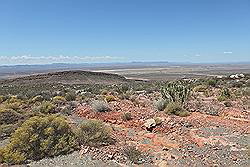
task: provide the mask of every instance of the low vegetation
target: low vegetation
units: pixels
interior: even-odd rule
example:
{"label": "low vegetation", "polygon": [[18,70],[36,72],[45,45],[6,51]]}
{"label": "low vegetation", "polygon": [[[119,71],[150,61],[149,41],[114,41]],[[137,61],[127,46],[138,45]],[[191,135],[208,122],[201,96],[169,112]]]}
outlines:
{"label": "low vegetation", "polygon": [[128,121],[132,119],[132,114],[130,112],[126,112],[122,114],[122,118],[124,121]]}
{"label": "low vegetation", "polygon": [[166,108],[165,111],[166,114],[172,114],[183,117],[191,115],[189,113],[189,112],[184,109],[181,105],[182,104],[180,104],[176,102],[171,102],[173,103],[169,103]]}
{"label": "low vegetation", "polygon": [[108,105],[109,104],[104,101],[98,100],[96,100],[91,103],[91,104],[93,111],[98,112],[106,112],[110,111],[110,109]]}
{"label": "low vegetation", "polygon": [[109,130],[106,125],[102,122],[98,120],[86,120],[88,121],[84,121],[77,130],[76,134],[77,138],[78,141],[80,145],[97,146],[107,145],[112,143],[115,141],[111,138]]}
{"label": "low vegetation", "polygon": [[52,103],[47,101],[43,101],[42,103],[34,108],[34,112],[39,112],[45,114],[50,114],[55,113],[55,110],[56,106]]}
{"label": "low vegetation", "polygon": [[45,157],[51,157],[72,152],[76,148],[77,144],[76,144],[74,135],[72,131],[65,118],[54,115],[44,117],[33,117],[24,122],[21,127],[16,130],[11,137],[10,144],[1,149],[2,161],[9,164],[18,164],[23,163],[27,160],[37,160],[41,159]]}
{"label": "low vegetation", "polygon": [[163,111],[167,106],[169,102],[169,100],[168,99],[164,99],[162,98],[154,102],[154,104],[157,110],[159,111]]}
{"label": "low vegetation", "polygon": [[23,116],[19,113],[12,109],[1,109],[0,107],[0,125],[5,124],[14,124],[18,122],[19,120],[23,118]]}
{"label": "low vegetation", "polygon": [[177,82],[171,82],[166,85],[167,86],[162,87],[161,93],[162,93],[163,98],[164,98],[172,102],[184,103],[188,98],[190,94],[190,87],[185,83],[183,83],[179,81]]}
{"label": "low vegetation", "polygon": [[124,153],[131,162],[136,164],[140,164],[140,160],[143,156],[142,152],[139,150],[134,146],[128,146],[124,149]]}
{"label": "low vegetation", "polygon": [[116,98],[112,95],[107,95],[109,96],[105,96],[105,99],[107,102],[116,101]]}
{"label": "low vegetation", "polygon": [[220,96],[218,96],[218,100],[220,101],[224,101],[232,97],[230,90],[227,88],[223,88],[220,93]]}

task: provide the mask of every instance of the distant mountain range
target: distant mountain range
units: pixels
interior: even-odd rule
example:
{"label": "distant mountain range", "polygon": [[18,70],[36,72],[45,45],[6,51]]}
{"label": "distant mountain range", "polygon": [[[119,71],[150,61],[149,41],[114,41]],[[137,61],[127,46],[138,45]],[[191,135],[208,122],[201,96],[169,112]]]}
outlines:
{"label": "distant mountain range", "polygon": [[207,63],[202,64],[186,62],[181,63],[173,62],[168,62],[164,61],[166,62],[139,62],[117,63],[86,63],[78,64],[56,63],[52,64],[30,65],[9,65],[0,66],[0,79],[17,78],[15,77],[25,76],[33,74],[39,74],[51,72],[65,71],[74,70],[82,70],[87,71],[104,70],[102,69],[108,70],[117,69],[142,68],[146,68],[151,67],[149,68],[157,67],[178,66],[207,66],[225,64],[229,65],[234,65],[234,66],[238,64],[241,65],[250,64],[250,62],[236,63]]}

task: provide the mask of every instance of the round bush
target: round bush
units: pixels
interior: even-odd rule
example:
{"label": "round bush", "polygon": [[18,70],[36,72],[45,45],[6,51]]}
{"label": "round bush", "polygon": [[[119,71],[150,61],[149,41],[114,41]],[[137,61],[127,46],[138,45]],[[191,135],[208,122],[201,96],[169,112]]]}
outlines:
{"label": "round bush", "polygon": [[83,122],[78,129],[77,132],[76,132],[79,144],[83,145],[98,146],[111,144],[113,141],[113,140],[110,135],[109,132],[108,128],[106,127],[104,123],[98,120],[89,120],[84,122]]}
{"label": "round bush", "polygon": [[50,102],[46,101],[43,101],[41,104],[34,109],[35,112],[39,112],[45,114],[55,113],[55,110],[56,106]]}
{"label": "round bush", "polygon": [[169,102],[169,100],[161,98],[161,99],[158,100],[154,102],[154,104],[155,106],[158,111],[163,111],[165,109]]}
{"label": "round bush", "polygon": [[179,103],[173,102],[171,103],[169,103],[166,108],[165,111],[165,113],[170,114],[172,114],[183,117],[188,116],[189,116],[189,112],[184,109]]}
{"label": "round bush", "polygon": [[68,92],[67,94],[66,92],[65,99],[68,101],[72,101],[76,100],[76,94],[73,92]]}
{"label": "round bush", "polygon": [[69,125],[66,121],[64,117],[53,115],[45,117],[40,117],[36,116],[29,119],[23,123],[21,127],[16,130],[11,137],[10,142],[5,148],[0,151],[2,155],[3,162],[10,164],[19,164],[24,162],[29,159],[30,160],[37,160],[41,159],[45,157],[51,157],[59,155],[68,153],[72,151],[76,148],[77,144],[76,145],[74,134],[73,134]]}
{"label": "round bush", "polygon": [[93,111],[98,112],[106,112],[110,111],[110,109],[108,105],[109,104],[103,101],[97,100],[96,100],[91,103],[91,108],[92,106]]}

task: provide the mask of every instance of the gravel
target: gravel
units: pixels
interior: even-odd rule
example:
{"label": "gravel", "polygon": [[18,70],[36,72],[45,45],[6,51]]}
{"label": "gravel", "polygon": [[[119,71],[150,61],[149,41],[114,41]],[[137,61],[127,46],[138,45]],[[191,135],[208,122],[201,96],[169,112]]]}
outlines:
{"label": "gravel", "polygon": [[28,166],[33,167],[45,167],[43,166],[50,167],[69,167],[67,166],[76,167],[122,167],[118,163],[113,161],[109,161],[105,162],[100,160],[94,160],[89,156],[83,155],[85,156],[80,156],[79,152],[76,151],[71,154],[59,156],[52,158],[46,158],[39,161],[35,161],[28,164]]}

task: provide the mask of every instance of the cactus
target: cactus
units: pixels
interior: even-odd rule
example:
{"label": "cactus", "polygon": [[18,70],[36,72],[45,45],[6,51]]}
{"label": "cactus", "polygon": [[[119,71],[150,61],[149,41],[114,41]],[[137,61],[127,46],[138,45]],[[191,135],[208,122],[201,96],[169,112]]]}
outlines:
{"label": "cactus", "polygon": [[182,103],[183,104],[188,97],[190,93],[190,88],[183,83],[182,84],[179,80],[179,82],[171,82],[166,85],[167,86],[162,87],[161,91],[162,97],[169,100],[169,101]]}

